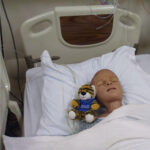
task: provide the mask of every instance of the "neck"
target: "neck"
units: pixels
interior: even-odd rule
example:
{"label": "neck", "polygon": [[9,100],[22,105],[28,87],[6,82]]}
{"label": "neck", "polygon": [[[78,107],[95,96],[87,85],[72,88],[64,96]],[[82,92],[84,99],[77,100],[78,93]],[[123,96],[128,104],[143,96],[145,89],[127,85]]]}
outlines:
{"label": "neck", "polygon": [[107,107],[107,112],[110,113],[114,110],[120,107],[121,105],[121,101],[114,101],[110,103],[108,103],[106,109]]}

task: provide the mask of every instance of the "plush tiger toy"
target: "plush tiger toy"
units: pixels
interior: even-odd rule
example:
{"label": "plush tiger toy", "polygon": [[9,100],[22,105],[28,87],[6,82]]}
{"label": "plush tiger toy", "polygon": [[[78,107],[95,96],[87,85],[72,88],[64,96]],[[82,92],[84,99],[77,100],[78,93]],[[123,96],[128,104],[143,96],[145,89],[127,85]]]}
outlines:
{"label": "plush tiger toy", "polygon": [[93,85],[84,84],[86,85],[82,85],[79,89],[78,93],[79,99],[72,100],[71,104],[72,108],[73,109],[69,110],[69,114],[68,114],[70,119],[74,120],[75,119],[84,120],[89,123],[90,123],[96,120],[96,112],[94,111],[98,110],[100,106],[95,99],[96,92],[95,90],[95,86]]}

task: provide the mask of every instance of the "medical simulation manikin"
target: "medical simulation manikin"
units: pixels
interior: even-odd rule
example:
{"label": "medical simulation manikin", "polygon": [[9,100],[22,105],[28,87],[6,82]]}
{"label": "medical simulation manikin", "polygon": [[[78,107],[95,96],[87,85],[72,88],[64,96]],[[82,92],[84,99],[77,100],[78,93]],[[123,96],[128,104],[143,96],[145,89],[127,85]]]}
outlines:
{"label": "medical simulation manikin", "polygon": [[97,119],[93,122],[89,124],[88,124],[84,122],[83,121],[79,123],[79,130],[78,132],[82,131],[89,128],[93,127],[93,126],[101,121],[114,110],[120,107],[121,107],[122,101],[122,95],[123,93],[122,88],[120,82],[118,78],[112,71],[107,69],[103,69],[103,70],[98,71],[94,76],[91,82],[91,85],[94,85],[96,89],[96,98],[98,102],[99,102],[101,106],[97,113]]}
{"label": "medical simulation manikin", "polygon": [[114,110],[120,107],[122,103],[122,97],[123,91],[119,80],[115,73],[114,74],[111,70],[105,69],[101,69],[103,70],[98,71],[93,78],[91,82],[91,84],[95,86],[96,90],[96,96],[98,101],[103,104],[106,108],[106,112],[103,114],[99,116],[101,117],[105,117],[111,113]]}

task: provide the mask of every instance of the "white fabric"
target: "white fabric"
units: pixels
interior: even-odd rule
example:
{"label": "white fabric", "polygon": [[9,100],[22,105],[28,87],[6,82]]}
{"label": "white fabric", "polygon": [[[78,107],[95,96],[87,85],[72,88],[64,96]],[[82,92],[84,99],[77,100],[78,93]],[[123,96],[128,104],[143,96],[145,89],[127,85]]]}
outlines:
{"label": "white fabric", "polygon": [[150,66],[149,68],[150,64],[150,54],[140,54],[142,55],[137,55],[136,58],[136,60],[139,65],[146,73],[150,74]]}
{"label": "white fabric", "polygon": [[42,78],[43,74],[42,69],[39,67],[38,67],[36,68],[31,69],[26,72],[26,84],[24,96],[24,136],[34,136],[36,132],[39,125],[40,117],[42,116],[42,112],[41,95],[43,87],[43,82]]}
{"label": "white fabric", "polygon": [[[106,118],[93,127],[89,129],[83,131],[77,134],[70,136],[49,136],[33,137],[13,138],[5,136],[4,137],[4,143],[6,150],[71,150],[69,149],[74,150],[80,149],[85,150],[116,150],[115,147],[118,150],[127,150],[127,148],[130,148],[130,150],[141,150],[150,149],[150,105],[148,104],[143,104],[139,105],[128,105],[120,108],[116,110],[112,113]],[[139,146],[140,142],[144,146],[140,147]]]}
{"label": "white fabric", "polygon": [[121,149],[126,150],[143,150],[144,147],[144,150],[149,150],[150,148],[150,139],[144,138],[140,138],[138,139],[134,139],[121,141],[115,144],[110,148],[107,150],[123,150]]}
{"label": "white fabric", "polygon": [[[75,86],[78,88],[83,84],[89,83],[96,72],[101,69],[109,69],[116,73],[120,80],[124,91],[123,98],[123,104],[136,103],[150,103],[150,82],[148,82],[148,77],[150,80],[150,76],[146,76],[145,72],[139,67],[136,61],[135,56],[135,49],[131,47],[126,46],[122,46],[115,51],[104,55],[100,57],[94,58],[79,64],[74,64],[65,66],[61,65],[53,64],[47,51],[44,52],[41,58],[42,60],[42,65],[44,77],[44,83],[42,97],[42,106],[43,114],[41,119],[39,128],[36,135],[68,135],[72,133],[67,122],[67,111],[71,100],[75,98],[75,93],[77,93]],[[72,129],[73,123],[70,121],[70,125]],[[75,76],[73,76],[72,72],[75,74]],[[70,69],[72,70],[71,73]],[[75,85],[74,80],[76,83]]]}
{"label": "white fabric", "polygon": [[131,104],[131,103],[135,104],[146,103],[150,104],[150,74],[146,74],[143,70],[138,64],[136,60],[135,53],[135,49],[133,48],[127,47],[125,46],[118,49],[113,53],[109,53],[101,57],[101,62],[100,62],[102,70],[104,68],[106,68],[112,70],[119,78],[121,82],[123,89],[123,104]]}
{"label": "white fabric", "polygon": [[42,96],[42,108],[43,112],[42,117],[40,121],[40,127],[38,131],[37,130],[37,135],[67,135],[72,133],[73,124],[71,120],[69,120],[67,112],[68,112],[69,107],[71,100],[75,99],[75,94],[81,85],[86,84],[84,83],[89,83],[95,72],[100,69],[100,65],[98,65],[100,60],[100,57],[94,58],[83,62],[78,64],[64,65],[53,64],[49,55],[47,51],[45,51],[41,56],[43,72],[44,76],[44,84]]}
{"label": "white fabric", "polygon": [[[39,121],[42,114],[41,105],[41,97],[43,81],[42,82],[43,73],[41,67],[37,67],[39,68],[34,68],[27,71],[26,76],[26,86],[24,96],[25,94],[24,101],[24,132],[25,136],[34,136],[36,132],[39,125]],[[136,58],[137,63],[145,72],[150,73],[150,66],[149,68],[150,60],[150,55],[137,55]],[[72,66],[76,67],[76,69],[81,66],[78,64],[77,67],[76,66],[77,65],[72,65]],[[84,67],[84,63],[82,63],[83,64],[82,71]],[[86,67],[86,62],[89,63],[86,60],[85,65]],[[94,60],[92,59],[91,59],[92,61]],[[77,74],[77,70],[76,72],[76,74]],[[95,65],[97,66],[96,63]],[[82,79],[84,78],[83,76]],[[96,59],[98,59],[97,57]],[[84,79],[83,81],[85,81]]]}

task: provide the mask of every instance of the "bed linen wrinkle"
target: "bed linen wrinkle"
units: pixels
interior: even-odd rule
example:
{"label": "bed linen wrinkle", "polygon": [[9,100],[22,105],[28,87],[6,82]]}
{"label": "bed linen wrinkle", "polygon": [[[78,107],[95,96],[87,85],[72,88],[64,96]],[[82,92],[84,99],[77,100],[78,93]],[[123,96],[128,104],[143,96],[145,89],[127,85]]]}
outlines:
{"label": "bed linen wrinkle", "polygon": [[[86,150],[108,150],[111,148],[115,147],[119,147],[122,143],[123,142],[130,145],[131,149],[138,150],[142,150],[148,147],[150,150],[150,144],[146,141],[150,140],[150,105],[148,104],[138,104],[136,105],[127,105],[119,108],[114,111],[107,117],[91,128],[83,131],[77,134],[69,136],[43,136],[33,137],[17,138],[13,138],[5,136],[4,137],[4,141],[6,149],[7,150],[41,150],[75,150],[79,149]],[[140,149],[138,149],[139,145],[137,145],[132,141],[139,140],[139,139],[144,140],[141,143],[145,141],[147,144]],[[128,148],[124,147],[120,147],[122,148],[118,148],[118,150],[125,150]]]}
{"label": "bed linen wrinkle", "polygon": [[110,53],[102,56],[101,59],[101,65],[103,69],[109,69],[113,71],[118,77],[121,82],[122,87],[124,92],[123,95],[125,97],[123,101],[123,104],[134,104],[132,103],[139,104],[146,103],[150,104],[150,99],[149,101],[150,93],[150,87],[149,85],[150,83],[148,83],[149,79],[145,73],[138,69],[140,67],[136,67],[139,66],[139,65],[137,61],[135,61],[136,59],[135,53],[136,49],[131,47],[126,46],[122,46],[115,51],[115,55],[111,55],[114,53]]}
{"label": "bed linen wrinkle", "polygon": [[[144,150],[149,150],[150,146],[150,139],[148,138],[138,138],[134,139],[130,139],[118,141],[119,142],[115,143],[108,148],[108,150],[122,150],[123,147],[123,150],[141,150],[144,148]],[[135,148],[136,146],[136,149]]]}
{"label": "bed linen wrinkle", "polygon": [[[110,67],[111,64],[116,66],[115,67],[116,71],[119,78],[123,87],[124,92],[123,97],[123,105],[125,105],[135,103],[150,103],[149,97],[150,97],[148,94],[150,90],[149,90],[148,86],[150,83],[148,83],[149,79],[149,78],[144,77],[145,75],[146,74],[142,74],[142,72],[138,70],[134,77],[129,70],[128,73],[131,74],[133,79],[140,75],[141,72],[141,81],[142,78],[142,82],[138,83],[140,81],[139,80],[134,82],[133,81],[131,82],[131,81],[126,84],[126,76],[124,75],[125,71],[122,72],[124,73],[119,73],[119,65],[123,68],[122,62],[126,62],[125,60],[129,58],[129,62],[134,62],[128,57],[131,55],[132,57],[136,55],[134,53],[135,51],[136,50],[130,47],[124,46],[113,52],[103,55],[103,56],[90,59],[92,62],[87,61],[77,64],[70,64],[68,65],[74,72],[77,77],[77,83],[76,83],[79,87],[79,84],[84,83],[89,80],[88,79],[83,77],[81,72],[80,70],[83,69],[88,68],[92,67],[89,72],[95,72],[95,71],[100,69],[103,67]],[[27,82],[27,87],[25,88],[29,89],[25,91],[25,101],[27,101],[30,106],[30,109],[28,106],[24,108],[26,113],[25,114],[25,124],[25,128],[27,128],[28,132],[24,132],[26,136],[34,136],[35,134],[36,133],[32,133],[31,126],[29,125],[32,123],[33,124],[34,131],[36,131],[37,126],[39,127],[34,120],[40,120],[40,116],[42,115],[42,112],[38,111],[41,109],[41,100],[39,95],[43,94],[42,93],[42,86],[41,88],[42,79],[43,75],[42,75],[35,73],[41,71],[41,74],[43,74],[43,71],[40,66],[40,68],[34,68],[29,71],[27,75],[27,78],[32,79],[31,82]],[[145,59],[144,55],[142,59],[141,60],[141,56],[136,56],[137,60],[137,62],[146,72],[150,72],[150,71],[149,67],[145,68],[145,66],[149,66],[150,55],[148,55]],[[142,97],[141,92],[142,91],[137,92],[133,91],[131,87],[132,82],[134,86],[136,83],[137,82],[139,87],[140,88],[145,90],[145,93]],[[37,106],[38,109],[34,110],[35,109],[36,108],[31,106],[31,101],[33,101],[32,103],[36,104]],[[43,61],[49,61],[47,62],[48,64],[51,59],[49,59],[49,55],[44,55],[47,56],[47,59],[43,59]],[[70,80],[74,82],[74,80],[69,70],[71,78],[68,80]],[[32,121],[32,118],[28,121],[28,117],[33,116],[35,117]],[[37,93],[36,96],[34,90],[38,90],[38,95],[37,97]],[[145,87],[141,86],[142,84],[146,84],[147,86]],[[122,60],[115,59],[113,57],[119,58]],[[68,67],[64,69],[68,72]],[[36,74],[36,77],[35,80],[33,75]],[[33,114],[33,110],[36,113],[34,115],[30,115]],[[135,67],[134,66],[131,70],[136,68],[137,71],[137,68]],[[136,64],[134,63],[129,66],[133,65],[135,66]],[[137,89],[135,85],[133,89]],[[139,93],[137,94],[140,95],[140,99],[138,95],[135,93]],[[115,61],[113,64],[110,62]],[[51,65],[55,64],[51,62]],[[30,123],[28,126],[28,122],[29,122],[32,122]],[[91,73],[90,76],[94,75]],[[118,62],[119,60],[120,64],[116,62]],[[115,56],[115,55],[119,55],[120,56]],[[74,95],[74,92],[71,94]],[[41,86],[38,88],[36,87]],[[113,69],[113,67],[110,68]],[[109,66],[107,65],[110,64]],[[94,71],[91,70],[96,70]],[[89,73],[88,76],[89,78]],[[127,94],[130,93],[129,95]]]}

